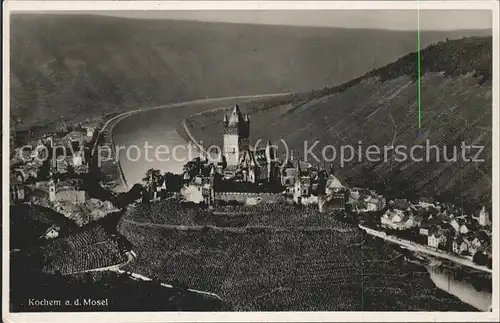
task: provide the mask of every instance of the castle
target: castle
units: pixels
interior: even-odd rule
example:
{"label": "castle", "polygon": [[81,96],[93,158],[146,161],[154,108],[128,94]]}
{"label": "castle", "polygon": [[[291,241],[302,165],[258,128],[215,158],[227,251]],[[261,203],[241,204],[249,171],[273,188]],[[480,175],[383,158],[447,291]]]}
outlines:
{"label": "castle", "polygon": [[233,179],[244,182],[253,183],[270,183],[279,181],[279,163],[277,159],[275,147],[272,146],[271,141],[267,141],[266,147],[262,148],[255,147],[251,148],[249,143],[250,135],[250,118],[247,113],[243,116],[237,104],[232,111],[229,117],[225,114],[223,121],[223,148],[222,157],[217,166],[218,173],[222,173],[225,179]]}
{"label": "castle", "polygon": [[296,204],[308,205],[317,204],[321,212],[344,209],[347,190],[334,175],[332,165],[329,172],[319,166],[299,161],[295,163],[291,161],[282,164],[278,159],[276,149],[268,140],[264,148],[250,147],[250,119],[247,114],[243,115],[237,104],[233,109],[229,117],[225,114],[223,118],[223,150],[219,160],[216,164],[209,163],[208,158],[198,158],[188,163],[183,176],[183,186],[181,193],[187,200],[196,203],[203,203],[212,206],[215,201],[224,202],[237,202],[245,204],[266,203],[279,203],[279,201],[288,200]]}

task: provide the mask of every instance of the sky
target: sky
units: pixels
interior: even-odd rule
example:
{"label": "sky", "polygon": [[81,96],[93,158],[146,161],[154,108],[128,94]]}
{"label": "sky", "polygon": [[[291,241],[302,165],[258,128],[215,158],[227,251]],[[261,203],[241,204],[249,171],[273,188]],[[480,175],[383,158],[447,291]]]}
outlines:
{"label": "sky", "polygon": [[[401,30],[416,30],[418,23],[417,10],[329,10],[315,11],[295,10],[293,11],[111,11],[101,12],[97,14],[133,18],[193,20],[219,22],[244,23],[276,25],[311,26],[328,27],[361,28],[367,28]],[[485,10],[420,10],[420,30],[492,29],[492,12]]]}

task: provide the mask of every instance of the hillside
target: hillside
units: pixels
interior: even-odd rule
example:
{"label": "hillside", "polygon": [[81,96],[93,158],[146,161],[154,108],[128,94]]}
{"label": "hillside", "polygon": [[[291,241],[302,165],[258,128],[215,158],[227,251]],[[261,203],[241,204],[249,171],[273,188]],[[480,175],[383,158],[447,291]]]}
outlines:
{"label": "hillside", "polygon": [[[131,19],[84,15],[47,15],[24,14],[11,16],[11,118],[25,126],[36,124],[46,126],[58,119],[72,120],[118,109],[122,110],[206,97],[215,97],[291,91],[307,91],[314,88],[338,84],[390,62],[415,49],[416,33],[375,30],[358,30],[323,28],[286,27],[180,21]],[[472,35],[488,35],[491,31],[449,31],[445,32],[422,32],[422,45],[450,38]]]}
{"label": "hillside", "polygon": [[[377,189],[390,196],[435,195],[476,211],[481,204],[491,205],[492,113],[492,87],[491,83],[492,37],[480,38],[473,37],[441,42],[421,50],[421,62],[422,74],[421,85],[422,137],[418,138],[417,94],[418,88],[416,80],[417,62],[417,53],[409,54],[388,65],[334,88],[327,88],[313,95],[291,98],[291,104],[254,104],[241,106],[252,115],[251,142],[271,139],[283,151],[282,138],[295,153],[295,158],[304,157],[304,141],[308,142],[307,147],[311,147],[315,141],[320,141],[313,152],[320,157],[324,146],[333,145],[338,153],[334,161],[338,176],[351,186],[364,186]],[[196,138],[204,138],[206,144],[220,144],[222,140],[222,123],[223,111],[217,111],[190,118],[188,124]],[[414,145],[426,145],[426,140],[440,148],[441,156],[438,161],[435,149],[430,149],[429,162],[397,161],[392,153],[388,152],[388,158],[384,162],[384,146],[405,145],[407,154]],[[480,156],[485,162],[473,163],[462,159],[461,142],[485,147]],[[370,145],[379,146],[381,161],[369,161],[364,155],[359,162],[358,146],[364,151]],[[355,151],[353,160],[340,167],[340,146],[352,145]],[[457,162],[445,162],[443,155],[446,146],[449,158],[453,156],[453,147],[457,147]],[[423,150],[417,150],[416,158],[424,157]],[[467,158],[474,157],[477,150],[473,149]],[[330,148],[325,156],[332,159],[332,152]],[[313,157],[308,155],[308,161],[316,163]],[[351,155],[350,150],[346,150],[347,158]]]}
{"label": "hillside", "polygon": [[43,236],[50,227],[55,226],[60,228],[59,235],[64,236],[70,234],[78,229],[75,223],[54,210],[35,205],[26,204],[10,205],[10,249],[28,249],[33,247],[37,247],[40,243],[40,237]]}
{"label": "hillside", "polygon": [[[127,274],[121,274],[111,271],[81,273],[73,275],[46,275],[25,267],[20,267],[15,271],[11,271],[11,278],[16,281],[16,288],[11,288],[10,307],[11,312],[40,312],[44,311],[57,312],[73,312],[106,311],[122,312],[143,311],[209,311],[222,310],[226,307],[223,302],[217,299],[185,290],[181,288],[165,288],[157,281],[143,281],[135,279]],[[49,305],[30,304],[29,300],[40,299],[69,300],[69,302],[61,301],[61,304]],[[107,303],[88,303],[89,299],[95,301],[99,300]]]}

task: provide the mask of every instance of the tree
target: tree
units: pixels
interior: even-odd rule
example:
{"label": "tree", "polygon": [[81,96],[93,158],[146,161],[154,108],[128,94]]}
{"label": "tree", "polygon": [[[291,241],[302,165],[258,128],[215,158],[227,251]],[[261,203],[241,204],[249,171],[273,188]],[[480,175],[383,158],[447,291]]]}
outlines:
{"label": "tree", "polygon": [[158,186],[162,185],[163,181],[160,170],[151,168],[146,171],[145,175],[142,180],[146,183],[147,186],[151,187],[154,185]]}
{"label": "tree", "polygon": [[488,257],[482,252],[476,252],[473,257],[473,262],[478,265],[486,265],[488,261]]}
{"label": "tree", "polygon": [[186,163],[183,167],[184,172],[187,172],[188,174],[191,178],[201,173],[202,172],[206,172],[202,175],[207,175],[209,174],[205,173],[211,169],[209,167],[205,167],[205,163],[198,157]]}
{"label": "tree", "polygon": [[170,172],[168,172],[164,174],[163,179],[165,182],[166,187],[167,191],[171,192],[175,192],[180,191],[180,190],[182,186],[182,176],[177,174],[174,174]]}

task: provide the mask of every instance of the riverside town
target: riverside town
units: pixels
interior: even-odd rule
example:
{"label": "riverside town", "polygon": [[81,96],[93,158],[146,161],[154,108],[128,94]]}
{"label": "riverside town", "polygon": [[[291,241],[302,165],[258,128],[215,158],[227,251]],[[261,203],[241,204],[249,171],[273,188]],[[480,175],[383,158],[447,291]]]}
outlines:
{"label": "riverside town", "polygon": [[[136,184],[127,192],[117,193],[113,191],[120,179],[112,174],[119,173],[117,161],[107,158],[99,163],[93,155],[99,145],[110,144],[109,132],[101,128],[106,120],[113,118],[113,114],[72,125],[63,124],[57,131],[36,135],[12,132],[13,146],[23,145],[23,158],[11,159],[11,204],[41,207],[58,213],[82,227],[125,212],[138,212],[144,205],[157,204],[161,207],[174,208],[180,217],[190,215],[189,209],[196,208],[206,217],[228,212],[238,215],[253,212],[287,215],[291,218],[311,216],[326,219],[335,219],[347,225],[355,225],[368,234],[413,251],[412,257],[420,262],[437,263],[465,274],[491,277],[492,261],[492,242],[491,211],[485,206],[468,212],[456,205],[430,196],[422,196],[409,199],[396,196],[388,197],[369,187],[355,187],[338,179],[333,164],[314,164],[301,160],[281,161],[270,139],[264,148],[254,149],[250,142],[250,116],[243,113],[236,104],[220,122],[223,133],[223,151],[217,160],[209,159],[209,154],[195,141],[202,154],[184,165],[182,173],[161,173],[159,169],[148,169],[141,183]],[[114,270],[136,259],[137,255],[131,243],[121,234],[114,233],[109,236],[109,244],[118,246],[95,249],[94,257],[81,262],[53,264],[43,270],[68,274],[90,272],[102,268]],[[105,234],[94,228],[89,232],[62,238],[63,225],[52,224],[39,236],[53,253],[67,245],[85,243]],[[61,158],[54,154],[43,159],[25,149],[30,142],[33,147],[41,144],[47,147],[46,151],[52,152],[51,146],[56,144],[65,148],[66,158]],[[18,156],[18,150],[14,149],[12,157]],[[85,301],[82,305],[96,305]],[[57,244],[49,244],[52,239]]]}

